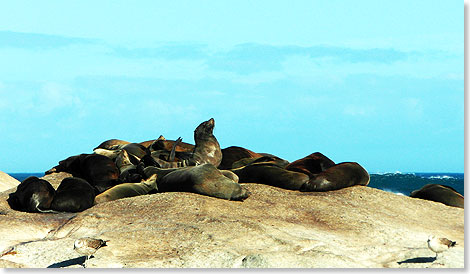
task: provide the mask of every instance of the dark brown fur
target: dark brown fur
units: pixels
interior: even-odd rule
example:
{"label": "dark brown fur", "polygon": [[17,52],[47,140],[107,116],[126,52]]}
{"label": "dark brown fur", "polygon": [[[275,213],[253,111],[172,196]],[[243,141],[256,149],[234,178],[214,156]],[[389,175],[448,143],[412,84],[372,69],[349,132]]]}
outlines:
{"label": "dark brown fur", "polygon": [[436,184],[427,184],[420,189],[416,190],[411,193],[410,197],[423,199],[442,203],[451,206],[455,207],[464,208],[464,197],[454,189],[448,186]]}
{"label": "dark brown fur", "polygon": [[319,152],[315,152],[303,158],[297,160],[284,167],[288,170],[304,173],[311,177],[315,174],[317,174],[335,165],[335,163],[323,154]]}
{"label": "dark brown fur", "polygon": [[311,177],[309,181],[304,185],[302,186],[301,191],[315,191],[315,192],[336,190],[348,187],[355,185],[368,185],[370,177],[367,171],[361,166],[357,163],[353,162],[344,162],[331,167],[324,171]]}
{"label": "dark brown fur", "polygon": [[256,183],[269,185],[286,189],[294,190],[298,190],[309,180],[308,176],[302,173],[287,170],[272,163],[256,163],[244,167],[232,170],[239,178],[239,183]]}
{"label": "dark brown fur", "polygon": [[194,133],[195,145],[192,157],[191,162],[198,165],[209,163],[216,167],[220,165],[222,158],[222,154],[219,143],[213,134],[213,130],[215,126],[215,122],[213,118],[209,119],[209,120],[202,123],[195,129]]}
{"label": "dark brown fur", "polygon": [[11,208],[15,210],[30,212],[44,212],[50,209],[53,200],[55,195],[55,191],[51,184],[45,180],[33,176],[27,178],[21,183],[17,187],[16,191],[10,194],[7,201]]}
{"label": "dark brown fur", "polygon": [[256,164],[261,164],[265,163],[266,164],[278,166],[278,167],[283,168],[289,164],[289,162],[280,158],[276,156],[260,156],[262,157],[252,158],[244,158],[233,163],[232,165],[232,169],[236,169],[245,166]]}
{"label": "dark brown fur", "polygon": [[262,155],[245,148],[236,146],[231,146],[221,150],[222,154],[222,159],[221,163],[218,168],[221,169],[232,169],[233,167],[232,168],[233,163],[245,158],[255,158],[262,157]]}
{"label": "dark brown fur", "polygon": [[65,212],[80,212],[89,208],[93,206],[95,196],[95,192],[93,188],[89,183],[84,180],[80,178],[72,177],[64,178],[61,183],[57,189],[56,194],[53,201],[51,205],[51,209],[58,211]]}
{"label": "dark brown fur", "polygon": [[59,164],[50,170],[46,171],[46,174],[64,171],[72,174],[73,177],[78,177],[84,179],[94,187],[100,193],[109,188],[119,183],[118,179],[120,174],[119,170],[112,160],[105,156],[97,154],[81,154],[76,156],[72,156],[59,162]]}
{"label": "dark brown fur", "polygon": [[121,148],[124,150],[126,150],[129,155],[129,156],[133,156],[139,160],[143,158],[144,156],[148,154],[148,149],[144,146],[140,144],[136,143],[130,143],[125,145]]}
{"label": "dark brown fur", "polygon": [[[152,144],[151,149],[155,151],[162,150],[170,152],[172,149],[176,141],[172,140],[157,140]],[[187,143],[183,142],[179,142],[175,149],[175,152],[192,152],[194,149],[194,145]]]}
{"label": "dark brown fur", "polygon": [[148,178],[153,174],[157,174],[157,177],[162,179],[157,180],[157,187],[159,192],[191,192],[213,197],[231,200],[243,200],[248,197],[248,193],[246,189],[231,179],[223,174],[211,164],[205,164],[201,165],[174,169],[163,169],[152,167],[145,168],[145,173]]}
{"label": "dark brown fur", "polygon": [[130,142],[122,140],[116,139],[111,139],[101,143],[100,145],[93,149],[95,149],[99,148],[113,150],[123,146],[130,143]]}

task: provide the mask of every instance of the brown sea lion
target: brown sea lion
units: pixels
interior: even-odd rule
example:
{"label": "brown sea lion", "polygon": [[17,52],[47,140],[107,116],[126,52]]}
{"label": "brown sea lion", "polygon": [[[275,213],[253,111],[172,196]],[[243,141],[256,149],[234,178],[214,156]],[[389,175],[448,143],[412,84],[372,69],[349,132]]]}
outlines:
{"label": "brown sea lion", "polygon": [[157,187],[159,192],[191,192],[213,197],[231,200],[243,200],[247,198],[249,193],[240,185],[227,177],[211,164],[202,164],[202,165],[171,169],[162,169],[154,167],[147,167],[144,171],[147,177],[155,173],[160,179],[157,180]]}
{"label": "brown sea lion", "polygon": [[116,158],[119,154],[121,150],[121,149],[110,150],[108,149],[97,148],[92,151],[96,154],[99,154],[107,157],[111,159],[111,160],[115,160]]}
{"label": "brown sea lion", "polygon": [[20,211],[33,212],[47,212],[50,208],[55,195],[55,191],[51,184],[47,181],[34,176],[30,176],[17,186],[16,192],[9,194],[7,201],[12,209]]}
{"label": "brown sea lion", "polygon": [[308,182],[309,178],[308,176],[302,173],[287,170],[272,163],[262,163],[254,163],[240,168],[232,169],[232,170],[239,178],[239,183],[255,183],[264,184],[291,190],[299,190],[304,184]]}
{"label": "brown sea lion", "polygon": [[115,163],[121,173],[126,169],[129,167],[139,163],[140,162],[136,159],[131,159],[131,158],[126,150],[120,150],[120,151],[115,160]]}
{"label": "brown sea lion", "polygon": [[[174,146],[176,141],[172,140],[159,140],[157,139],[149,148],[153,151],[163,150],[168,152],[171,151]],[[183,142],[179,142],[175,149],[175,152],[192,152],[194,149],[194,145],[187,143]]]}
{"label": "brown sea lion", "polygon": [[105,156],[97,154],[79,154],[81,155],[71,156],[64,160],[60,161],[58,165],[45,172],[46,175],[51,173],[64,171],[72,174],[73,177],[78,177],[84,179],[89,183],[100,193],[109,188],[119,183],[119,170],[113,160]]}
{"label": "brown sea lion", "polygon": [[152,191],[156,189],[157,185],[156,186],[157,175],[153,173],[148,179],[143,181],[139,183],[125,183],[117,185],[96,196],[95,199],[95,204],[111,201],[128,197],[138,196],[147,194]]}
{"label": "brown sea lion", "polygon": [[122,149],[119,154],[115,159],[115,163],[118,168],[120,173],[119,178],[120,182],[136,183],[141,181],[142,179],[141,175],[139,174],[137,170],[137,166],[140,162],[136,157],[132,156],[130,156],[128,152],[126,150]]}
{"label": "brown sea lion", "polygon": [[213,130],[215,126],[215,122],[213,118],[209,119],[209,120],[202,123],[195,129],[194,134],[195,145],[192,157],[191,162],[198,165],[209,163],[216,167],[220,165],[222,158],[222,154],[219,143],[213,134]]}
{"label": "brown sea lion", "polygon": [[152,151],[146,161],[144,162],[146,166],[154,166],[162,168],[169,168],[184,167],[189,165],[192,154],[191,152],[176,152],[177,146],[181,143],[182,139],[180,136],[173,144],[171,151],[163,150]]}
{"label": "brown sea lion", "polygon": [[99,148],[111,150],[117,149],[125,145],[130,143],[130,142],[122,140],[116,139],[111,139],[103,142],[95,148],[92,150]]}
{"label": "brown sea lion", "polygon": [[141,145],[145,147],[150,149],[150,148],[156,141],[161,140],[165,140],[164,136],[162,135],[160,135],[158,139],[150,140],[138,143]]}
{"label": "brown sea lion", "polygon": [[93,206],[95,197],[95,192],[93,187],[89,183],[84,180],[80,178],[74,177],[67,177],[69,178],[64,178],[58,187],[53,202],[52,200],[51,209],[53,210],[63,212],[80,212],[89,208]]}
{"label": "brown sea lion", "polygon": [[124,150],[126,150],[130,157],[134,157],[139,161],[145,156],[149,153],[148,149],[144,146],[140,144],[136,143],[130,143],[125,145],[121,148]]}
{"label": "brown sea lion", "polygon": [[355,185],[368,185],[370,177],[367,171],[361,166],[355,162],[344,162],[333,166],[318,174],[314,174],[307,183],[302,186],[300,190],[303,191],[315,191],[315,192],[336,190],[348,187]]}
{"label": "brown sea lion", "polygon": [[449,186],[437,184],[428,184],[419,189],[411,192],[410,197],[423,199],[442,203],[446,205],[455,207],[464,208],[464,197],[454,189]]}
{"label": "brown sea lion", "polygon": [[226,177],[230,179],[236,183],[240,182],[239,181],[239,177],[233,172],[229,170],[221,170],[219,169],[220,172]]}
{"label": "brown sea lion", "polygon": [[315,174],[317,174],[335,165],[335,163],[323,154],[319,152],[315,152],[303,158],[297,160],[289,164],[285,168],[288,170],[304,173],[311,177]]}
{"label": "brown sea lion", "polygon": [[245,148],[236,146],[231,146],[221,150],[222,154],[222,159],[221,163],[218,168],[221,169],[230,169],[234,168],[232,166],[235,162],[245,158],[257,158],[262,157],[262,155]]}
{"label": "brown sea lion", "polygon": [[232,165],[232,169],[234,169],[249,165],[256,164],[264,163],[277,166],[283,168],[289,164],[289,162],[276,156],[260,156],[262,157],[252,158],[244,158],[233,163]]}
{"label": "brown sea lion", "polygon": [[171,162],[163,160],[158,158],[154,158],[154,161],[158,164],[154,165],[152,165],[161,168],[174,168],[185,167],[190,165],[188,160],[177,159],[177,161],[173,161]]}

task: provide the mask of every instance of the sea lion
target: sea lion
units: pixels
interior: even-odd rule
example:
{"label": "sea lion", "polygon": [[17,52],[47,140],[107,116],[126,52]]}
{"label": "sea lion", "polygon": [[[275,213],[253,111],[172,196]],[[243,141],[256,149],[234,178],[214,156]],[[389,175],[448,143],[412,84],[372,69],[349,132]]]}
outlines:
{"label": "sea lion", "polygon": [[139,183],[125,183],[117,185],[96,196],[95,199],[95,204],[111,201],[124,198],[148,194],[151,191],[155,190],[157,186],[156,182],[157,176],[155,173],[146,180]]}
{"label": "sea lion", "polygon": [[152,151],[149,156],[147,155],[141,160],[144,161],[146,166],[154,166],[163,168],[178,167],[182,167],[196,164],[192,163],[191,165],[192,152],[176,152],[172,155],[171,151],[161,150],[156,151]]}
{"label": "sea lion", "polygon": [[[172,168],[185,167],[190,165],[189,161],[187,160],[183,160],[179,159],[178,161],[169,162],[158,158],[153,158],[156,163],[157,164],[151,166],[154,166],[162,168]],[[150,166],[148,165],[147,165],[145,166]]]}
{"label": "sea lion", "polygon": [[115,163],[118,168],[120,172],[119,179],[121,182],[136,183],[140,182],[142,179],[141,175],[138,173],[137,169],[137,165],[139,165],[140,161],[136,158],[128,153],[125,149],[122,149],[119,154],[116,158]]}
{"label": "sea lion", "polygon": [[285,168],[288,170],[304,173],[311,177],[315,174],[317,174],[335,165],[335,163],[323,154],[319,152],[315,152],[303,158],[297,160],[289,164]]}
{"label": "sea lion", "polygon": [[176,151],[177,146],[181,143],[182,139],[180,136],[173,144],[173,148],[169,151],[165,150],[161,150],[153,151],[148,155],[141,160],[144,162],[145,166],[153,166],[163,168],[169,168],[184,167],[189,165],[191,157],[192,157],[192,153],[188,152],[178,152],[178,159],[176,156],[177,152]]}
{"label": "sea lion", "polygon": [[142,145],[141,145],[137,143],[130,143],[123,146],[122,149],[127,151],[130,157],[131,156],[137,158],[139,162],[145,155],[149,154],[148,149]]}
{"label": "sea lion", "polygon": [[428,184],[417,190],[411,192],[410,197],[423,199],[432,201],[442,203],[446,205],[455,207],[464,208],[464,197],[454,189],[449,186],[437,184]]}
{"label": "sea lion", "polygon": [[111,160],[115,160],[116,158],[119,154],[121,150],[121,149],[110,150],[108,149],[97,148],[92,151],[96,154],[99,154],[107,157],[111,159]]}
{"label": "sea lion", "polygon": [[71,156],[64,160],[60,161],[58,165],[45,172],[46,175],[51,173],[64,171],[72,174],[73,177],[78,177],[84,179],[89,183],[100,193],[109,188],[119,183],[119,170],[115,164],[114,161],[105,156],[97,154],[79,154],[81,155]]}
{"label": "sea lion", "polygon": [[[167,151],[171,151],[174,146],[176,141],[172,140],[161,139],[157,139],[149,148],[153,151],[163,150]],[[193,151],[195,146],[191,144],[183,142],[179,142],[175,148],[175,152],[191,152]]]}
{"label": "sea lion", "polygon": [[75,177],[67,177],[69,178],[64,178],[56,190],[56,194],[52,202],[51,207],[52,210],[63,212],[80,212],[89,208],[93,206],[95,197],[95,190],[88,182],[83,179]]}
{"label": "sea lion", "polygon": [[12,209],[20,211],[33,212],[47,212],[50,207],[55,195],[55,191],[51,184],[47,181],[34,176],[30,176],[17,186],[16,192],[9,194],[7,201]]}
{"label": "sea lion", "polygon": [[355,162],[344,162],[335,165],[323,171],[318,174],[314,174],[307,183],[304,184],[300,189],[300,191],[315,191],[315,192],[336,190],[348,187],[355,185],[368,185],[370,177],[367,171],[361,166]]}
{"label": "sea lion", "polygon": [[220,172],[226,177],[230,179],[236,183],[240,182],[239,181],[239,177],[233,172],[229,170],[221,170],[219,169]]}
{"label": "sea lion", "polygon": [[213,134],[213,130],[215,126],[215,122],[213,118],[209,119],[209,120],[202,123],[195,129],[194,134],[195,145],[192,157],[191,162],[198,165],[209,163],[216,167],[220,165],[222,158],[222,154],[219,143]]}
{"label": "sea lion", "polygon": [[146,175],[156,174],[161,179],[157,180],[157,187],[159,192],[174,192],[178,191],[183,192],[191,192],[213,197],[231,200],[243,200],[247,198],[249,194],[246,189],[239,184],[230,179],[220,172],[216,167],[208,163],[202,165],[171,169],[162,169],[154,167],[147,167],[144,171]]}
{"label": "sea lion", "polygon": [[[161,168],[153,166],[147,166],[149,167],[145,167],[141,172],[142,172],[142,177],[145,178],[149,178],[153,175],[155,174],[157,175],[157,179],[161,179],[162,178],[166,175],[170,173],[180,169],[181,168]],[[157,187],[158,189],[158,185],[157,183]],[[187,168],[189,167],[184,167]]]}
{"label": "sea lion", "polygon": [[120,148],[125,145],[130,143],[130,142],[122,140],[116,139],[111,139],[103,142],[95,148],[93,150],[100,148],[105,149],[112,150]]}
{"label": "sea lion", "polygon": [[308,176],[302,173],[287,170],[272,163],[262,163],[254,163],[240,168],[232,169],[232,170],[239,178],[239,183],[255,183],[264,184],[291,190],[298,190],[309,180]]}
{"label": "sea lion", "polygon": [[221,169],[230,169],[234,168],[232,166],[235,162],[245,158],[255,158],[262,157],[262,155],[245,148],[236,146],[231,146],[221,150],[222,154],[222,158],[221,163],[218,168]]}
{"label": "sea lion", "polygon": [[160,135],[158,139],[150,140],[138,143],[139,144],[147,148],[151,149],[151,147],[156,141],[161,140],[166,140],[164,136],[162,135]]}
{"label": "sea lion", "polygon": [[244,158],[233,163],[232,165],[232,169],[236,169],[245,166],[255,164],[264,163],[277,166],[281,168],[285,168],[289,163],[289,162],[276,156],[260,156],[262,157],[252,158]]}

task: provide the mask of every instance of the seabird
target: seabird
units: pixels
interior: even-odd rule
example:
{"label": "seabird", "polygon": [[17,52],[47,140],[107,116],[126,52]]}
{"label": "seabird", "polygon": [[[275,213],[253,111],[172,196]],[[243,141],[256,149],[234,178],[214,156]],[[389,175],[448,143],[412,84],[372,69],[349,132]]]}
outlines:
{"label": "seabird", "polygon": [[106,241],[99,239],[92,238],[88,237],[84,237],[84,238],[77,239],[74,243],[74,250],[78,253],[86,256],[85,263],[84,261],[83,267],[86,267],[86,261],[100,248],[104,246],[106,246]]}
{"label": "seabird", "polygon": [[446,238],[438,238],[434,236],[429,236],[427,241],[428,247],[430,250],[436,253],[436,258],[435,256],[436,260],[439,253],[443,252],[456,245],[456,241],[452,241]]}

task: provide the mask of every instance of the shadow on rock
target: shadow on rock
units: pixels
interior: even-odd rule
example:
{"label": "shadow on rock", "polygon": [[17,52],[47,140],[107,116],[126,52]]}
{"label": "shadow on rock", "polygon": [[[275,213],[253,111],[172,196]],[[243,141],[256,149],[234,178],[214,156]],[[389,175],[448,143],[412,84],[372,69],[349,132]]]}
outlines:
{"label": "shadow on rock", "polygon": [[434,257],[415,257],[417,258],[413,258],[405,260],[404,261],[398,262],[398,264],[409,263],[430,263],[435,261],[437,259]]}
{"label": "shadow on rock", "polygon": [[82,256],[80,257],[79,257],[67,260],[61,262],[55,263],[47,267],[48,268],[59,268],[66,267],[74,265],[81,265],[81,266],[85,263],[86,257],[87,256]]}

